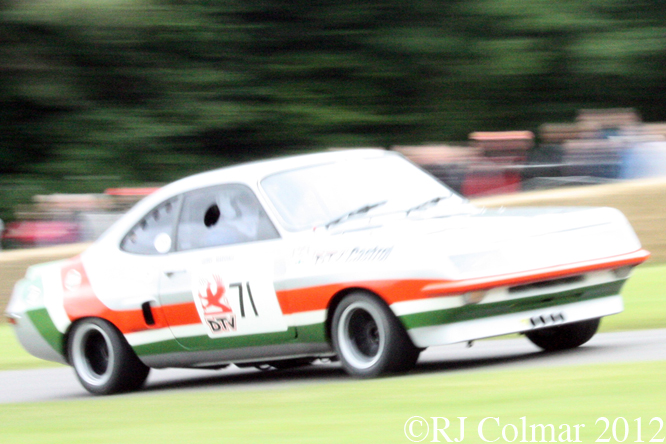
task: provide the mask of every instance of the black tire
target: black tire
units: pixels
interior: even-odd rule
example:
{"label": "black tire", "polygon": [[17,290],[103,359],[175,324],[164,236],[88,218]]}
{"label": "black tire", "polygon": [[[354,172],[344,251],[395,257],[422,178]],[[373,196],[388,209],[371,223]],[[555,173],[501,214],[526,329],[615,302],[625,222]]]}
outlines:
{"label": "black tire", "polygon": [[383,374],[407,371],[414,366],[421,351],[415,347],[409,338],[403,326],[384,302],[375,296],[364,292],[356,292],[350,294],[342,300],[335,310],[332,321],[331,334],[333,346],[345,371],[353,376],[364,377],[375,377]]}
{"label": "black tire", "polygon": [[137,390],[144,384],[150,369],[140,361],[123,336],[113,325],[103,319],[91,318],[82,321],[75,325],[69,336],[68,343],[68,355],[70,364],[74,367],[77,377],[85,389],[96,395],[104,395]]}
{"label": "black tire", "polygon": [[539,347],[546,351],[555,351],[575,348],[587,342],[594,336],[598,329],[601,320],[598,318],[573,323],[526,332],[525,334],[530,341]]}

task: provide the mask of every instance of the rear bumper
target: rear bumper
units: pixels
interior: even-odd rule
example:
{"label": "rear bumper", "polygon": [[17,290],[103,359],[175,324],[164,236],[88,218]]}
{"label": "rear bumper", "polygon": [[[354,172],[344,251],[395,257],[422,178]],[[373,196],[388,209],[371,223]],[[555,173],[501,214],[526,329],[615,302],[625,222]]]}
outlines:
{"label": "rear bumper", "polygon": [[[15,313],[10,315],[14,321],[12,326],[18,340],[28,353],[38,358],[65,364],[68,364],[61,350],[57,352],[56,348],[60,345],[57,338],[52,338],[46,335],[44,331],[40,332],[30,316],[27,314],[17,314]],[[50,343],[47,338],[51,339]]]}

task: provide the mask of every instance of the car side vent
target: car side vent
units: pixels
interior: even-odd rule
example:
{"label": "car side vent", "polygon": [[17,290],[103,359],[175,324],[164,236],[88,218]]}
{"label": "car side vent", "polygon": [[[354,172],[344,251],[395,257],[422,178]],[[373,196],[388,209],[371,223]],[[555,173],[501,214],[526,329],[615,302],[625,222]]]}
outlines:
{"label": "car side vent", "polygon": [[579,275],[577,276],[573,276],[562,278],[544,281],[536,282],[528,284],[511,287],[509,289],[509,293],[517,293],[540,289],[562,285],[568,285],[578,283],[584,280],[584,275]]}
{"label": "car side vent", "polygon": [[148,325],[153,325],[155,324],[155,320],[152,311],[150,303],[150,301],[143,303],[141,306],[145,323]]}

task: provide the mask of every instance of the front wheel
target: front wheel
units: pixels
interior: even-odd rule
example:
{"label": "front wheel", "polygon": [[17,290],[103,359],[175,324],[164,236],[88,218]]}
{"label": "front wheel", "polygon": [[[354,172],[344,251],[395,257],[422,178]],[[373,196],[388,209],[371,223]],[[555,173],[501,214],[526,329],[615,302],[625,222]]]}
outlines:
{"label": "front wheel", "polygon": [[351,375],[365,377],[374,377],[385,373],[407,371],[415,365],[420,351],[413,345],[404,328],[386,304],[375,296],[364,292],[355,292],[344,298],[335,310],[332,322],[332,342],[344,369]]}
{"label": "front wheel", "polygon": [[525,334],[530,341],[546,351],[554,351],[570,349],[577,347],[589,341],[597,331],[600,323],[600,318],[576,322],[527,332]]}
{"label": "front wheel", "polygon": [[110,394],[135,390],[141,387],[147,378],[150,369],[140,361],[123,336],[113,325],[102,319],[86,319],[75,325],[69,337],[68,344],[69,361],[74,368],[79,380],[86,390],[94,394]]}

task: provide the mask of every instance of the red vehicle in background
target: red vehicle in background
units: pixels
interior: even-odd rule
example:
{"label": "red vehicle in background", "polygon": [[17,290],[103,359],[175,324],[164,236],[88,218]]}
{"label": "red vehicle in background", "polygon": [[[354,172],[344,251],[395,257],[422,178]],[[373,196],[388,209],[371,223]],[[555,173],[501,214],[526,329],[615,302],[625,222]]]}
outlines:
{"label": "red vehicle in background", "polygon": [[109,226],[139,200],[159,188],[153,187],[143,188],[109,188],[102,194],[64,194],[38,195],[33,198],[34,204],[17,211],[18,220],[6,224],[5,230],[0,226],[2,245],[6,248],[25,248],[93,241]]}
{"label": "red vehicle in background", "polygon": [[3,242],[6,248],[23,247],[32,247],[45,246],[68,243],[73,243],[80,240],[79,226],[76,222],[60,221],[36,220],[25,220],[8,223],[6,228],[2,236]]}

